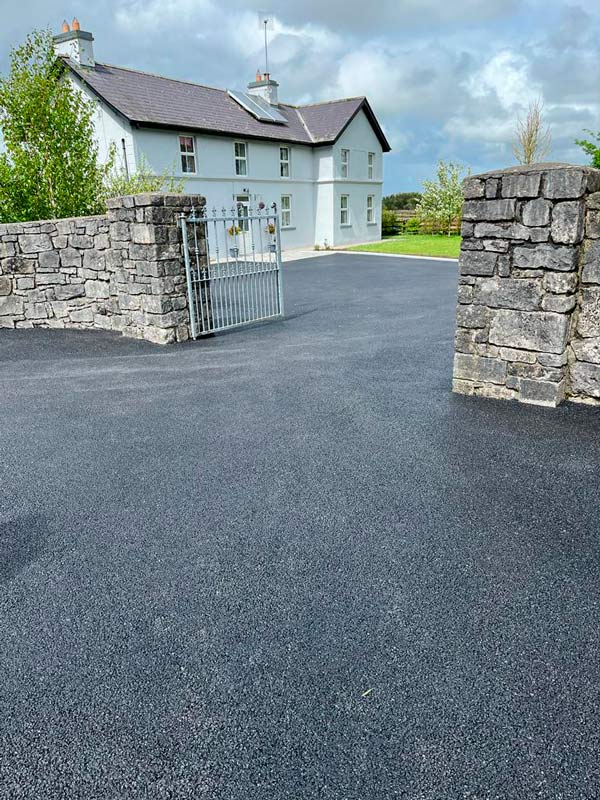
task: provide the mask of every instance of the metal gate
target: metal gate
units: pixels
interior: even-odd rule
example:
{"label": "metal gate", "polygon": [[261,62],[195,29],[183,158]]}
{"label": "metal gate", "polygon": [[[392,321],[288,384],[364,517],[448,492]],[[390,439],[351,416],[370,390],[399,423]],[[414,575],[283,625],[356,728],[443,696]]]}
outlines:
{"label": "metal gate", "polygon": [[215,208],[209,213],[192,210],[190,215],[182,215],[180,219],[183,241],[192,339],[255,322],[280,318],[283,314],[281,275],[281,252],[279,219],[275,203],[269,210],[264,207],[252,208],[240,202],[228,215],[224,208],[219,216]]}

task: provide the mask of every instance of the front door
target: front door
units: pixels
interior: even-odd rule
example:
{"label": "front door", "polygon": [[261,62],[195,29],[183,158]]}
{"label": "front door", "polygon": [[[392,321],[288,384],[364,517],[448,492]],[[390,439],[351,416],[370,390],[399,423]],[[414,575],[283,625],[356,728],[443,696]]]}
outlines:
{"label": "front door", "polygon": [[249,258],[252,252],[251,229],[250,222],[248,219],[250,212],[249,195],[235,195],[236,208],[239,219],[238,227],[240,228],[240,232],[237,237],[240,254],[240,259]]}

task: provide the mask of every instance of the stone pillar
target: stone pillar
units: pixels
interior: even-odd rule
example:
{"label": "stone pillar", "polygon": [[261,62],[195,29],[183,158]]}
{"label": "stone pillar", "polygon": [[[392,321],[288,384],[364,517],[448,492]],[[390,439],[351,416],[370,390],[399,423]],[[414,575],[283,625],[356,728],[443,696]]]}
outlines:
{"label": "stone pillar", "polygon": [[463,217],[453,387],[456,392],[552,406],[558,405],[569,392],[569,349],[580,287],[586,208],[589,194],[600,189],[600,170],[556,164],[539,164],[518,167],[468,178],[464,183]]}
{"label": "stone pillar", "polygon": [[[108,201],[111,249],[107,257],[109,261],[107,268],[111,274],[110,291],[112,302],[112,328],[121,330],[123,334],[161,344],[187,340],[189,336],[189,319],[187,289],[179,220],[181,213],[189,213],[192,206],[199,210],[204,204],[203,197],[158,193],[150,193],[121,197]],[[205,251],[205,242],[201,240],[198,246]],[[203,226],[199,226],[198,234],[204,236]]]}

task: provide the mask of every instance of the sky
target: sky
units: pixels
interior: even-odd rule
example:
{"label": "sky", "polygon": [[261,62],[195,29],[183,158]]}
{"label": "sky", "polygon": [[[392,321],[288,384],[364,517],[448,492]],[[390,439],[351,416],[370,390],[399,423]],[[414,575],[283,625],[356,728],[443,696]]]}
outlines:
{"label": "sky", "polygon": [[7,71],[9,50],[33,28],[49,28],[58,34],[63,19],[79,18],[82,29],[93,32],[96,60],[223,88],[243,88],[264,65],[263,35],[259,25],[259,12],[267,12],[274,20],[269,36],[270,73],[280,83],[279,96],[284,102],[303,103],[366,94],[391,144],[393,151],[384,158],[385,193],[419,190],[423,180],[434,177],[438,159],[455,161],[475,173],[515,164],[511,146],[516,120],[524,115],[530,102],[541,100],[552,137],[552,149],[547,160],[586,163],[588,157],[573,143],[588,128],[600,131],[600,6],[597,0],[357,0],[227,0],[110,0],[93,3],[69,0],[26,0],[11,4],[4,0],[0,35],[0,73]]}

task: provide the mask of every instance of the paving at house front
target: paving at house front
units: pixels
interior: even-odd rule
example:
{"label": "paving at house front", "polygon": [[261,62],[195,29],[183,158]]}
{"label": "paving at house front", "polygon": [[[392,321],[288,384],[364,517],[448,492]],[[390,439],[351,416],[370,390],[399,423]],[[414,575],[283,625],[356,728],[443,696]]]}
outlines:
{"label": "paving at house front", "polygon": [[165,348],[103,332],[23,330],[0,332],[0,412],[2,420],[0,535],[0,797],[36,799],[207,798],[211,800],[389,800],[597,798],[600,784],[600,640],[598,503],[599,409],[569,403],[555,410],[450,394],[457,281],[457,263],[338,254],[284,264],[286,320]]}

